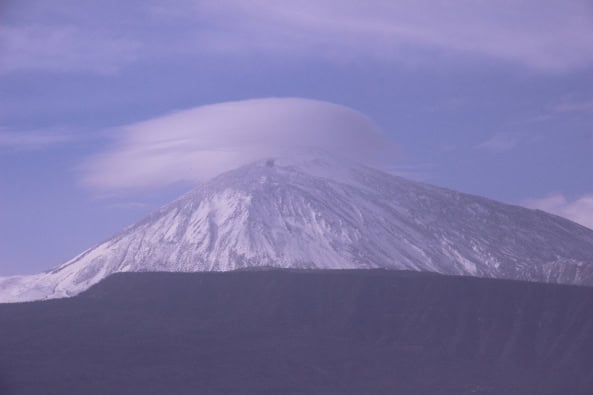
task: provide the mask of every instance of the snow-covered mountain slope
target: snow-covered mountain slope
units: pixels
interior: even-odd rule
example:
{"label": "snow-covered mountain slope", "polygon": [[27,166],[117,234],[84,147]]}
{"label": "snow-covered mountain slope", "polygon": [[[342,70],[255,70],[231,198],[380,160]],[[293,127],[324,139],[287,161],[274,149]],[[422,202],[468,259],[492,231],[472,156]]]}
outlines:
{"label": "snow-covered mountain slope", "polygon": [[593,231],[557,216],[411,181],[367,167],[327,159],[277,160],[257,162],[223,174],[200,186],[109,240],[90,249],[52,271],[43,274],[0,279],[0,301],[6,302],[59,297],[77,294],[114,272],[139,271],[222,271],[253,267],[312,268],[379,268],[406,269],[453,274],[535,281],[593,285]]}

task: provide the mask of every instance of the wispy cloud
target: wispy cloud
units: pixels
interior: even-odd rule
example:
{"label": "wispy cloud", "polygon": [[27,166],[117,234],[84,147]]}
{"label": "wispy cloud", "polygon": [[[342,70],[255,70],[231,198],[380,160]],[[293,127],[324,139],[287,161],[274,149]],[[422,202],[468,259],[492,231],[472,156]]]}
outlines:
{"label": "wispy cloud", "polygon": [[579,116],[593,116],[593,98],[582,98],[566,97],[554,103],[546,106],[546,108],[539,113],[526,119],[526,123],[538,123],[551,121],[561,117],[572,116],[570,117]]}
{"label": "wispy cloud", "polygon": [[579,113],[584,112],[593,114],[593,99],[587,99],[583,100],[566,100],[558,104],[553,107],[553,112],[560,113],[572,113],[577,112]]}
{"label": "wispy cloud", "polygon": [[403,163],[394,164],[384,169],[396,175],[407,178],[419,181],[425,181],[430,179],[431,174],[434,170],[435,164],[426,162],[428,163],[402,164]]}
{"label": "wispy cloud", "polygon": [[104,191],[120,191],[157,188],[181,182],[194,182],[206,179],[221,172],[261,158],[280,155],[293,151],[317,149],[336,154],[344,154],[361,161],[370,162],[380,161],[383,154],[387,157],[393,157],[394,145],[382,135],[374,124],[362,114],[345,107],[326,102],[293,98],[270,98],[235,102],[229,102],[194,108],[135,124],[116,128],[117,137],[112,148],[90,159],[83,167],[83,181],[87,186]]}
{"label": "wispy cloud", "polygon": [[553,194],[542,198],[526,200],[522,202],[522,205],[530,208],[538,209],[562,216],[589,228],[593,229],[593,194],[585,195],[572,200],[561,194]]}
{"label": "wispy cloud", "polygon": [[45,149],[54,146],[69,143],[74,141],[78,138],[74,134],[57,131],[22,131],[18,132],[5,130],[0,129],[0,150],[5,149],[21,151]]}
{"label": "wispy cloud", "polygon": [[113,73],[125,65],[135,60],[138,55],[139,43],[133,40],[120,37],[109,32],[95,31],[88,31],[80,26],[72,25],[27,25],[23,26],[8,26],[0,27],[0,49],[2,53],[0,57],[0,73],[37,70],[56,72],[72,72],[87,71],[105,74]]}
{"label": "wispy cloud", "polygon": [[336,61],[368,59],[424,67],[442,67],[442,61],[476,59],[520,65],[529,69],[557,72],[591,67],[593,63],[593,16],[591,3],[587,0],[537,0],[484,2],[471,0],[446,1],[414,0],[361,2],[357,0],[306,0],[295,2],[277,2],[266,0],[181,0],[166,6],[154,1],[115,2],[106,0],[100,8],[91,9],[79,2],[68,2],[68,12],[58,14],[42,2],[31,2],[29,7],[43,9],[47,12],[32,12],[23,5],[19,9],[21,14],[33,14],[27,18],[12,18],[0,29],[1,71],[7,72],[26,69],[61,71],[83,70],[102,73],[115,71],[129,64],[148,60],[185,57],[194,60],[214,52],[231,56],[251,54]]}
{"label": "wispy cloud", "polygon": [[502,153],[510,151],[517,147],[520,143],[521,139],[521,136],[517,134],[497,134],[488,139],[477,146],[479,148],[484,149],[493,153]]}
{"label": "wispy cloud", "polygon": [[314,0],[295,2],[272,2],[265,0],[253,0],[248,3],[238,0],[221,2],[212,0],[198,2],[200,13],[214,16],[214,33],[211,38],[219,41],[217,46],[233,50],[256,47],[271,50],[297,51],[301,50],[314,51],[319,55],[327,54],[331,57],[357,56],[361,53],[380,59],[404,62],[414,57],[420,62],[433,61],[435,55],[444,52],[447,59],[451,52],[461,55],[476,55],[500,61],[519,64],[529,68],[550,71],[561,71],[582,67],[590,67],[593,63],[593,21],[590,3],[584,0],[568,2],[557,0],[541,0],[485,2],[461,0],[455,2],[419,0],[361,2],[349,0],[337,2],[332,0]]}
{"label": "wispy cloud", "polygon": [[130,210],[144,210],[152,206],[148,204],[143,202],[129,201],[123,201],[121,202],[115,202],[108,205],[109,208],[117,209]]}

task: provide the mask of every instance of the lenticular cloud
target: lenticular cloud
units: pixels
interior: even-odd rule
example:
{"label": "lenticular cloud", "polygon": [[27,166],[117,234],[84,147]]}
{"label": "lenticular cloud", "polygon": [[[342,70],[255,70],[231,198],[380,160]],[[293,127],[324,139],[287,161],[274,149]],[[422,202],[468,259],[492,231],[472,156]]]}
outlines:
{"label": "lenticular cloud", "polygon": [[295,152],[314,151],[349,157],[354,160],[367,163],[385,160],[394,153],[394,146],[367,117],[358,112],[343,106],[321,101],[292,98],[266,98],[216,104],[198,107],[138,123],[116,128],[116,137],[112,148],[90,159],[84,166],[84,183],[91,187],[104,190],[118,190],[160,187],[177,182],[198,182],[246,163],[268,157],[276,157]]}

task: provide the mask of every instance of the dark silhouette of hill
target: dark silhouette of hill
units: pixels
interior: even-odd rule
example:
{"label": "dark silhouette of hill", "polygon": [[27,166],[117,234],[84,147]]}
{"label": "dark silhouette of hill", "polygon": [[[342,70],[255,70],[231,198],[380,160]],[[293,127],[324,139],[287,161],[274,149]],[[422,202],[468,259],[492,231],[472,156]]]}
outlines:
{"label": "dark silhouette of hill", "polygon": [[0,394],[585,394],[593,394],[593,288],[379,270],[333,271],[289,271],[272,270],[217,273],[117,273],[75,298],[0,305]]}

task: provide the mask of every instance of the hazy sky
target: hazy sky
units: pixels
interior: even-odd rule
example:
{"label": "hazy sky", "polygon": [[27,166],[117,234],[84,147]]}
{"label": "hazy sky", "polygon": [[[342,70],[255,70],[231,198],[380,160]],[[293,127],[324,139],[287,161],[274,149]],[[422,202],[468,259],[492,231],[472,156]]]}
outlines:
{"label": "hazy sky", "polygon": [[[397,148],[390,151],[389,168],[407,177],[499,200],[549,210],[593,227],[593,3],[589,0],[429,0],[311,0],[295,1],[249,0],[162,1],[2,0],[0,8],[0,275],[37,272],[55,266],[109,236],[233,161],[222,162],[216,151],[244,151],[241,161],[262,149],[252,147],[267,139],[292,142],[323,141],[323,146],[354,152],[351,143],[365,141],[354,127],[337,136],[334,129],[360,121],[362,130],[375,129]],[[268,134],[283,119],[297,119],[302,108],[309,128],[327,124],[330,132],[302,137],[294,124],[277,136]],[[196,166],[196,177],[186,171],[189,165],[176,168],[151,151],[155,140],[168,154],[183,152],[179,160]],[[305,98],[283,108],[282,100],[231,102],[274,97]],[[227,123],[229,111],[243,114],[236,123]],[[270,106],[273,120],[261,121],[266,106]],[[237,133],[237,124],[251,126]],[[375,145],[370,134],[367,150]]]}

